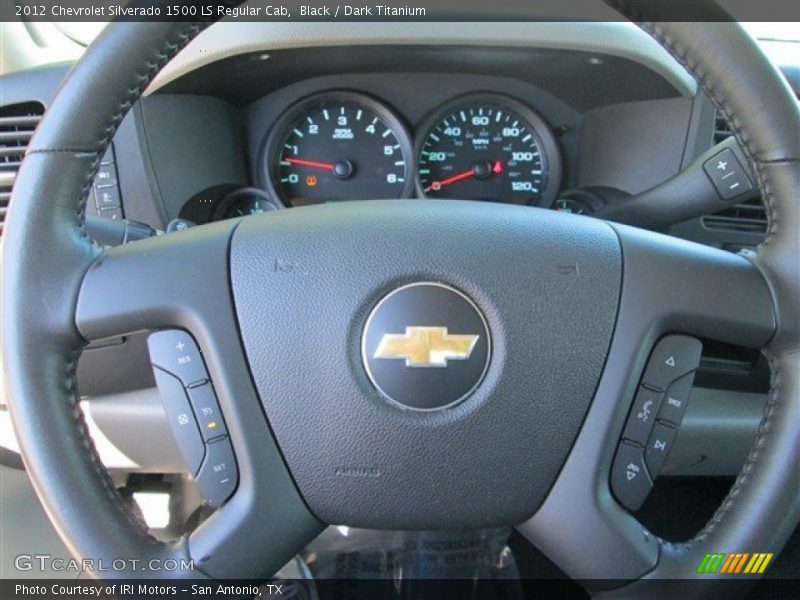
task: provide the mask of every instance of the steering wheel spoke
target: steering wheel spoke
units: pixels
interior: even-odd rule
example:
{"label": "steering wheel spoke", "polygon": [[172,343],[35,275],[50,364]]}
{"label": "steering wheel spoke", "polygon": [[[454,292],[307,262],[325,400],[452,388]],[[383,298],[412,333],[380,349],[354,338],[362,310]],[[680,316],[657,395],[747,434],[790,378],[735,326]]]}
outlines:
{"label": "steering wheel spoke", "polygon": [[[518,529],[571,576],[598,590],[642,577],[657,567],[661,553],[658,539],[650,533],[615,499],[610,486],[612,467],[628,413],[652,349],[664,335],[675,333],[757,348],[766,346],[776,329],[771,292],[757,267],[745,257],[658,234],[615,224],[623,252],[623,282],[617,323],[605,368],[587,418],[563,469],[550,494],[536,514]],[[574,508],[573,498],[585,499],[578,511]],[[584,560],[587,552],[592,553],[592,561]]]}
{"label": "steering wheel spoke", "polygon": [[[227,221],[109,249],[96,260],[84,278],[76,309],[76,325],[83,336],[90,341],[145,330],[181,329],[190,333],[198,345],[225,421],[238,472],[238,486],[232,496],[192,533],[188,541],[188,552],[196,568],[211,577],[268,578],[322,529],[321,523],[309,513],[298,494],[283,462],[252,384],[247,362],[241,347],[230,290],[227,259],[229,242],[236,225],[236,221]],[[222,439],[206,443],[204,463],[212,460],[211,446],[228,443]]]}
{"label": "steering wheel spoke", "polygon": [[90,341],[142,331],[177,327],[191,330],[196,336],[216,314],[220,320],[233,313],[228,288],[227,249],[234,226],[230,221],[153,238],[108,249],[96,260],[84,277],[76,310],[76,326],[86,340]]}
{"label": "steering wheel spoke", "polygon": [[622,245],[624,267],[622,295],[618,327],[625,327],[628,322],[642,336],[641,343],[646,344],[667,331],[677,331],[703,338],[754,348],[764,347],[775,332],[775,317],[772,295],[765,279],[753,262],[745,257],[702,245],[621,225],[614,225]]}

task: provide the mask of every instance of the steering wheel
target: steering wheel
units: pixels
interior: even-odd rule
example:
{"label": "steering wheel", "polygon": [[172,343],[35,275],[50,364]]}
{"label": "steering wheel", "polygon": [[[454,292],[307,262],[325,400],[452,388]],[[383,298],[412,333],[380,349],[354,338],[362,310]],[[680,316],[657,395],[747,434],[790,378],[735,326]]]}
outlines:
{"label": "steering wheel", "polygon": [[[711,589],[726,578],[694,572],[707,552],[778,552],[800,519],[800,372],[798,354],[800,335],[800,113],[789,88],[751,39],[734,23],[644,23],[640,24],[690,71],[730,123],[755,173],[770,218],[767,239],[752,256],[741,256],[634,228],[531,208],[439,201],[373,201],[294,209],[266,216],[221,222],[105,250],[92,242],[84,228],[84,204],[99,161],[123,117],[161,68],[204,27],[194,23],[128,23],[109,26],[69,74],[31,143],[16,184],[4,236],[3,295],[4,364],[9,404],[28,472],[52,522],[73,554],[87,559],[194,560],[194,570],[160,571],[158,576],[267,579],[329,523],[378,528],[411,529],[515,525],[569,575],[607,588],[599,578],[630,582],[615,592],[641,597],[652,579],[699,578]],[[75,362],[85,343],[133,331],[183,329],[198,343],[219,400],[238,466],[238,486],[230,499],[189,535],[172,544],[154,540],[115,488],[94,450],[77,400]],[[721,507],[694,540],[676,545],[657,539],[615,501],[609,489],[609,471],[630,403],[651,349],[662,335],[674,332],[764,349],[772,370],[771,390],[757,437],[741,473]],[[381,347],[393,359],[370,365],[372,331],[402,335],[402,324],[425,326],[441,343],[420,358],[402,344]],[[476,335],[452,337],[433,326],[463,317]],[[402,396],[403,383],[428,393],[422,407]],[[407,368],[424,360],[448,364],[443,370]],[[112,576],[153,576],[128,566]],[[477,373],[464,358],[474,351],[481,363]]]}

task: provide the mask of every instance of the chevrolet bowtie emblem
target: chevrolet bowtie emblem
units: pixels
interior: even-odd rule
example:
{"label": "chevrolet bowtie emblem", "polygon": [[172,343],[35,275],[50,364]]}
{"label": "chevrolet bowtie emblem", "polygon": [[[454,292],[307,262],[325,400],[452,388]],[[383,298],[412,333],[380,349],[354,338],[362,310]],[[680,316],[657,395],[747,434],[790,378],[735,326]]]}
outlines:
{"label": "chevrolet bowtie emblem", "polygon": [[405,334],[384,334],[374,354],[374,358],[391,359],[404,359],[407,367],[446,367],[449,360],[465,360],[469,358],[480,335],[464,335],[448,334],[447,327],[435,327],[411,326],[406,328]]}

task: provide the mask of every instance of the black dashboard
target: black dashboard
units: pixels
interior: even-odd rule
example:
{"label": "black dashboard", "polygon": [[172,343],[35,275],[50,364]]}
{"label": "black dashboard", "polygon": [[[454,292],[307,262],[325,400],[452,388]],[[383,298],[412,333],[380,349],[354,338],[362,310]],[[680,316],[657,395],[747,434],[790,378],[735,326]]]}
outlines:
{"label": "black dashboard", "polygon": [[[546,118],[512,94],[525,92],[503,80],[487,81],[480,77],[396,73],[339,77],[339,88],[326,89],[327,77],[298,84],[283,98],[268,97],[254,103],[249,138],[251,187],[226,191],[222,198],[196,197],[181,209],[181,217],[200,223],[214,220],[309,204],[367,199],[438,198],[503,202],[551,208],[562,185],[562,149]],[[575,116],[555,109],[531,92],[524,95],[546,108],[561,137],[571,130]],[[425,94],[413,103],[395,93],[397,89],[422,90],[434,88],[449,80],[453,83],[445,88],[455,95],[437,104],[438,97]],[[387,77],[400,87],[382,90],[378,81]]]}
{"label": "black dashboard", "polygon": [[[711,145],[713,120],[699,121],[695,99],[684,97],[666,81],[634,61],[588,53],[518,48],[475,48],[412,46],[292,49],[227,58],[173,82],[142,101],[139,114],[153,165],[153,176],[168,219],[179,217],[196,223],[310,203],[375,198],[450,198],[504,202],[582,212],[581,200],[566,191],[593,186],[614,188],[625,194],[636,194],[676,174],[684,163]],[[183,189],[183,198],[174,198],[173,190]]]}

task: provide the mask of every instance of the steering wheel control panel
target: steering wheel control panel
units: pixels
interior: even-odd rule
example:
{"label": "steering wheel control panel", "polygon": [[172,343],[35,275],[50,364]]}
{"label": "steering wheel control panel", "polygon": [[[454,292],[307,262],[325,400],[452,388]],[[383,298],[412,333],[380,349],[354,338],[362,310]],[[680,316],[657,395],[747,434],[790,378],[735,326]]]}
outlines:
{"label": "steering wheel control panel", "polygon": [[219,507],[230,497],[238,484],[238,471],[233,451],[215,393],[198,346],[190,334],[181,330],[167,330],[151,334],[148,338],[148,346],[155,379],[171,427],[178,447],[205,500],[210,506]]}
{"label": "steering wheel control panel", "polygon": [[114,220],[122,220],[124,217],[114,150],[112,142],[107,149],[100,161],[99,168],[89,192],[89,197],[87,203],[87,213]]}
{"label": "steering wheel control panel", "polygon": [[696,370],[699,365],[702,348],[701,342],[693,337],[678,335],[669,335],[659,341],[649,359],[625,426],[612,467],[611,478],[611,488],[618,501],[629,510],[634,511],[640,508],[652,489],[653,483],[661,470],[674,442],[689,399]]}

